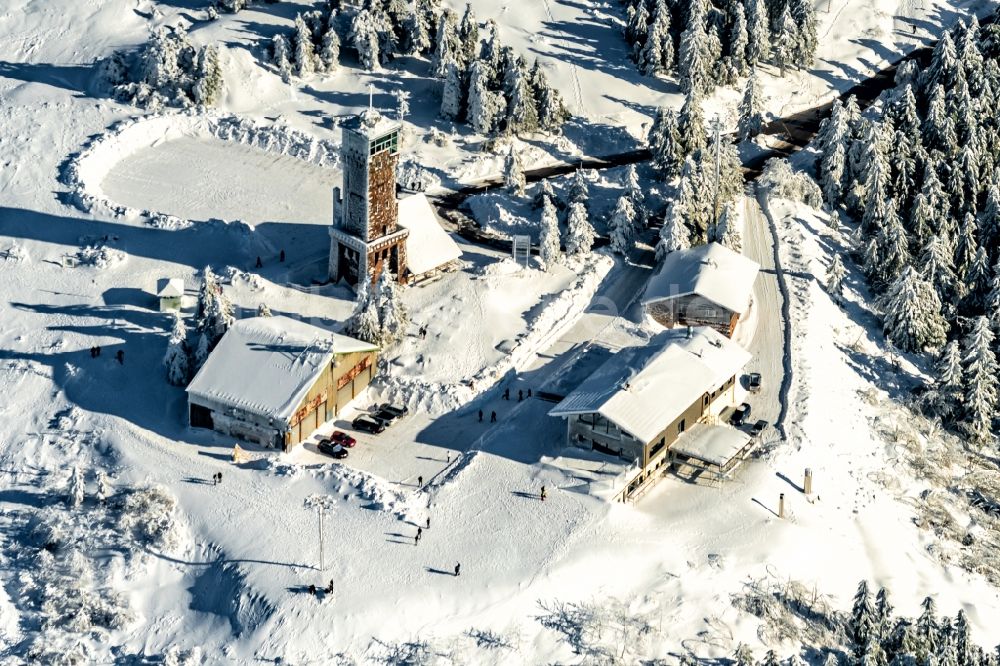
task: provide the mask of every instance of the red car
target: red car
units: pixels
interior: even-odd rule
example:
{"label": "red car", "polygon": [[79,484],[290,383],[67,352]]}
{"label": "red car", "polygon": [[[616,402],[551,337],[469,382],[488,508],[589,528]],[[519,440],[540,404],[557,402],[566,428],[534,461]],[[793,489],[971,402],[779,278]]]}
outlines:
{"label": "red car", "polygon": [[330,440],[345,447],[350,448],[355,446],[357,442],[356,439],[341,431],[334,431],[330,436]]}

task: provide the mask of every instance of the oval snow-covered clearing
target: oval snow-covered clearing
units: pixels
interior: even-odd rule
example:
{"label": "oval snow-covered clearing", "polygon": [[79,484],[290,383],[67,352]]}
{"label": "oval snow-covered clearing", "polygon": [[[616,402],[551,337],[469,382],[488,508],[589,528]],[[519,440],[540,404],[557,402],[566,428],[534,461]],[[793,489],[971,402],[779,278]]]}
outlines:
{"label": "oval snow-covered clearing", "polygon": [[192,137],[184,136],[142,148],[126,156],[110,168],[99,186],[108,199],[132,208],[156,211],[185,219],[202,220],[213,218],[240,220],[252,225],[264,222],[284,222],[329,224],[331,213],[331,191],[340,181],[340,170],[323,167],[292,157],[210,137]]}

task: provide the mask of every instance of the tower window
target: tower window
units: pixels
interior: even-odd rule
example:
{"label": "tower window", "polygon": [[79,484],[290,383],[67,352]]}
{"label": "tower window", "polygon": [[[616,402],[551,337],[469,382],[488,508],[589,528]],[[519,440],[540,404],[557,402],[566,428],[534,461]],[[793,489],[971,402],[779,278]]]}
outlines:
{"label": "tower window", "polygon": [[398,132],[393,132],[377,139],[370,144],[370,155],[374,155],[383,151],[388,150],[394,155],[398,150]]}

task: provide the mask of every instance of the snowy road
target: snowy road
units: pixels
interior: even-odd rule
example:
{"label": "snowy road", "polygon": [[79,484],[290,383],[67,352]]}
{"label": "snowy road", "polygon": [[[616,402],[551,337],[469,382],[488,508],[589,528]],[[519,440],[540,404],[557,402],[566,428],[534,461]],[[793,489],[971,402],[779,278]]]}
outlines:
{"label": "snowy road", "polygon": [[[744,254],[760,264],[761,271],[754,285],[753,298],[753,307],[757,309],[757,325],[753,338],[748,347],[753,357],[747,367],[748,372],[760,372],[762,376],[762,387],[759,393],[749,396],[753,419],[764,419],[776,425],[781,414],[781,388],[784,377],[783,360],[785,351],[783,306],[775,263],[774,239],[765,216],[755,198],[747,195],[744,199],[745,212],[744,237]],[[773,429],[763,436],[765,442],[774,437],[777,431]]]}

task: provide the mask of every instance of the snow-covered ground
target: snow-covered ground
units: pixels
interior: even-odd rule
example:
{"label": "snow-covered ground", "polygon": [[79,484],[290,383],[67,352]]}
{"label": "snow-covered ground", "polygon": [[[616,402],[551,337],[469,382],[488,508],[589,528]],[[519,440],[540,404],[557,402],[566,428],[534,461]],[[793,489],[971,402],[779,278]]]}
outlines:
{"label": "snow-covered ground", "polygon": [[[308,4],[271,3],[207,24],[200,3],[141,0],[13,1],[0,17],[0,293],[0,658],[19,664],[85,654],[81,661],[104,663],[180,651],[197,663],[567,663],[668,658],[688,650],[700,657],[727,657],[739,642],[789,655],[798,646],[768,642],[760,621],[730,603],[748,580],[798,581],[843,609],[860,577],[891,588],[898,608],[913,614],[921,597],[934,593],[943,612],[966,609],[981,644],[995,643],[1000,607],[996,587],[944,559],[939,537],[915,525],[914,471],[879,435],[899,390],[856,275],[848,308],[835,307],[820,286],[831,250],[842,242],[817,213],[787,202],[768,204],[779,232],[780,264],[789,288],[791,382],[787,440],[720,490],[665,480],[635,505],[612,505],[581,491],[615,464],[565,446],[564,425],[547,415],[551,402],[516,398],[517,390],[565,389],[621,346],[641,343],[651,332],[633,304],[648,272],[643,255],[542,272],[510,269],[497,252],[463,244],[468,266],[406,293],[416,322],[429,326],[427,341],[409,337],[390,358],[390,378],[440,385],[485,380],[423,407],[379,437],[363,437],[344,465],[319,457],[311,443],[285,456],[259,451],[234,465],[230,439],[186,427],[184,392],[165,383],[160,365],[171,320],[156,310],[152,290],[159,277],[183,277],[193,294],[196,271],[209,264],[228,277],[227,292],[248,312],[264,301],[275,311],[334,327],[351,312],[350,294],[344,287],[312,285],[324,270],[330,184],[337,183],[336,166],[284,144],[188,130],[184,114],[169,114],[160,129],[125,147],[113,137],[138,111],[103,99],[93,86],[93,60],[145,40],[150,25],[193,21],[193,40],[221,44],[229,88],[222,110],[261,127],[279,124],[321,143],[340,140],[329,119],[366,107],[371,82],[378,107],[392,108],[388,91],[403,86],[413,94],[407,151],[447,184],[491,174],[502,161],[462,128],[445,147],[425,141],[428,127],[451,128],[436,118],[438,83],[425,78],[426,64],[404,59],[399,68],[369,75],[350,68],[291,88],[260,64],[260,43]],[[608,16],[621,10],[619,3],[475,1],[479,18],[496,17],[505,41],[543,61],[575,114],[564,142],[523,148],[534,162],[580,153],[605,154],[633,147],[657,104],[676,101],[674,83],[638,77]],[[978,3],[849,0],[822,13],[817,71],[765,83],[771,112],[788,112],[850,85],[910,45],[907,20],[926,38]],[[317,516],[303,504],[314,493],[334,496],[336,507],[325,523],[325,571],[318,571]],[[88,495],[79,509],[63,502],[73,466],[82,468]],[[795,489],[806,466],[815,470],[816,498],[810,502]],[[91,170],[74,168],[103,137],[110,139]],[[98,470],[111,476],[112,499],[98,502]],[[759,312],[759,321],[774,339],[777,313]],[[791,518],[775,518],[778,493],[786,493]],[[334,579],[333,599],[305,591]],[[611,186],[595,195],[597,211],[610,207]],[[736,92],[719,91],[717,99],[735,105]],[[536,497],[542,484],[551,490],[544,505]],[[432,518],[418,546],[412,535]],[[136,489],[162,485],[165,495]]]}

